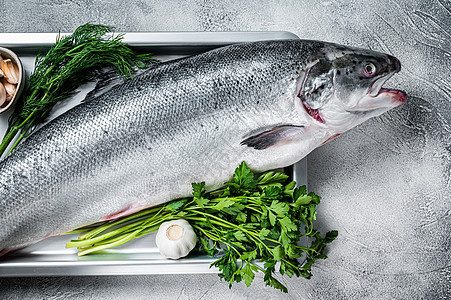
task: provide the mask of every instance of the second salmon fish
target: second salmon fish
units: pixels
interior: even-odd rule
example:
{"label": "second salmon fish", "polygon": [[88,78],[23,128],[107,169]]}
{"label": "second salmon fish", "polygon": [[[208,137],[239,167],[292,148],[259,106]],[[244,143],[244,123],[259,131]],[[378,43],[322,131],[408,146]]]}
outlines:
{"label": "second salmon fish", "polygon": [[0,249],[6,251],[34,243],[48,236],[59,234],[103,219],[112,218],[177,198],[191,195],[191,182],[206,181],[208,189],[216,188],[229,179],[235,168],[244,160],[256,172],[292,165],[320,145],[370,118],[381,114],[405,101],[407,96],[404,92],[381,88],[382,84],[400,69],[400,63],[395,57],[371,51],[322,42],[302,40],[286,40],[249,43],[228,46],[195,56],[162,64],[70,110],[49,123],[32,135],[9,156],[0,163]]}

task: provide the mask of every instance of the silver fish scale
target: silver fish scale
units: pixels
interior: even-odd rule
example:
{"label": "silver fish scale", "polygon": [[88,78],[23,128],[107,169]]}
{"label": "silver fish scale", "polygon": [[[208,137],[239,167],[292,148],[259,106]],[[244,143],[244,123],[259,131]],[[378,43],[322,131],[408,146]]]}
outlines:
{"label": "silver fish scale", "polygon": [[[48,236],[58,234],[94,222],[123,210],[133,211],[191,194],[191,182],[206,181],[209,188],[217,187],[227,180],[241,161],[263,154],[259,151],[239,144],[246,135],[274,125],[295,122],[299,117],[293,105],[296,82],[309,58],[322,44],[295,40],[261,42],[228,46],[188,58],[161,64],[91,100],[72,109],[50,122],[28,138],[10,155],[0,163],[0,249],[24,246]],[[254,163],[254,169],[262,169],[278,160],[274,155],[263,155],[260,163]]]}

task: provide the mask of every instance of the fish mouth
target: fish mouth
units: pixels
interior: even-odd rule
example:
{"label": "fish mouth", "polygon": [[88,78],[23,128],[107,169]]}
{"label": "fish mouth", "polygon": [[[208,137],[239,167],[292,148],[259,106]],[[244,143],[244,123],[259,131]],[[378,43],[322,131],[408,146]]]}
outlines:
{"label": "fish mouth", "polygon": [[407,93],[401,90],[393,89],[381,88],[377,94],[376,97],[379,96],[383,96],[391,98],[393,102],[394,107],[398,106],[406,102],[407,98]]}
{"label": "fish mouth", "polygon": [[373,98],[382,97],[386,98],[387,97],[392,100],[391,104],[395,107],[402,104],[407,101],[407,96],[406,92],[400,90],[394,89],[383,88],[382,85],[396,73],[393,73],[386,76],[379,78],[373,82],[368,91],[368,96]]}

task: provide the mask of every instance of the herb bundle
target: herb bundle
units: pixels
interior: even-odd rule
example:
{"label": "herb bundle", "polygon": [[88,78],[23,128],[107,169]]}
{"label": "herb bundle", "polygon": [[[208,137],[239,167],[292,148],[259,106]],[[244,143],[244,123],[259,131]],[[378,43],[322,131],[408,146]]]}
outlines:
{"label": "herb bundle", "polygon": [[[273,276],[277,269],[283,275],[302,277],[309,279],[312,275],[311,267],[316,260],[326,258],[324,252],[325,246],[337,237],[337,231],[330,231],[323,236],[313,228],[313,222],[316,218],[316,206],[320,201],[320,197],[312,192],[307,194],[305,186],[297,187],[294,181],[286,183],[288,176],[281,172],[267,172],[258,177],[253,174],[244,161],[235,171],[232,181],[225,183],[225,187],[212,192],[205,192],[205,183],[193,183],[193,197],[174,201],[138,212],[129,216],[86,229],[82,229],[73,232],[85,232],[79,239],[68,242],[66,247],[78,247],[79,251],[78,255],[83,255],[123,244],[133,239],[158,230],[159,226],[164,222],[177,219],[186,219],[194,229],[199,239],[199,250],[209,255],[216,255],[221,250],[221,256],[210,265],[220,268],[220,277],[228,282],[230,287],[235,282],[244,281],[247,286],[251,284],[257,272],[264,272],[265,284],[287,292],[287,288]],[[310,246],[300,246],[299,241],[306,243],[308,239]]]}
{"label": "herb bundle", "polygon": [[9,153],[13,150],[21,140],[30,134],[39,123],[43,122],[50,112],[54,105],[72,95],[80,85],[94,78],[98,70],[106,67],[115,69],[118,74],[130,78],[135,72],[136,68],[144,68],[154,61],[151,54],[137,54],[122,42],[123,34],[105,36],[112,31],[114,27],[91,24],[86,24],[77,28],[72,35],[64,37],[59,36],[55,44],[46,53],[37,55],[34,71],[29,79],[29,87],[22,99],[16,106],[14,111],[9,120],[8,128],[0,145],[0,156],[6,151],[18,133],[20,133],[16,141],[10,148]]}

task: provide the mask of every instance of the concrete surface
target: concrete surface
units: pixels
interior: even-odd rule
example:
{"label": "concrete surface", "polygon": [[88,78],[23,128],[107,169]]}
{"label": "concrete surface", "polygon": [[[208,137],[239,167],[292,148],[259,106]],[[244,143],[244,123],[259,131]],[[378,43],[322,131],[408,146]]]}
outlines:
{"label": "concrete surface", "polygon": [[0,279],[0,299],[282,299],[451,299],[450,233],[451,111],[451,2],[447,0],[421,1],[400,0],[328,1],[168,1],[44,0],[24,1],[0,0],[0,30],[6,32],[38,32],[71,31],[84,22],[94,22],[116,26],[120,31],[166,31],[170,30],[215,31],[242,30],[288,30],[303,38],[324,40],[383,51],[396,56],[402,61],[403,69],[388,85],[406,90],[410,97],[406,104],[380,117],[367,122],[315,151],[309,157],[309,180],[311,189],[323,196],[317,224],[323,229],[339,229],[340,237],[328,250],[329,258],[314,267],[314,277],[309,281],[302,279],[283,279],[289,288],[289,295],[267,288],[258,277],[249,289],[241,283],[230,289],[214,275],[41,278]]}

